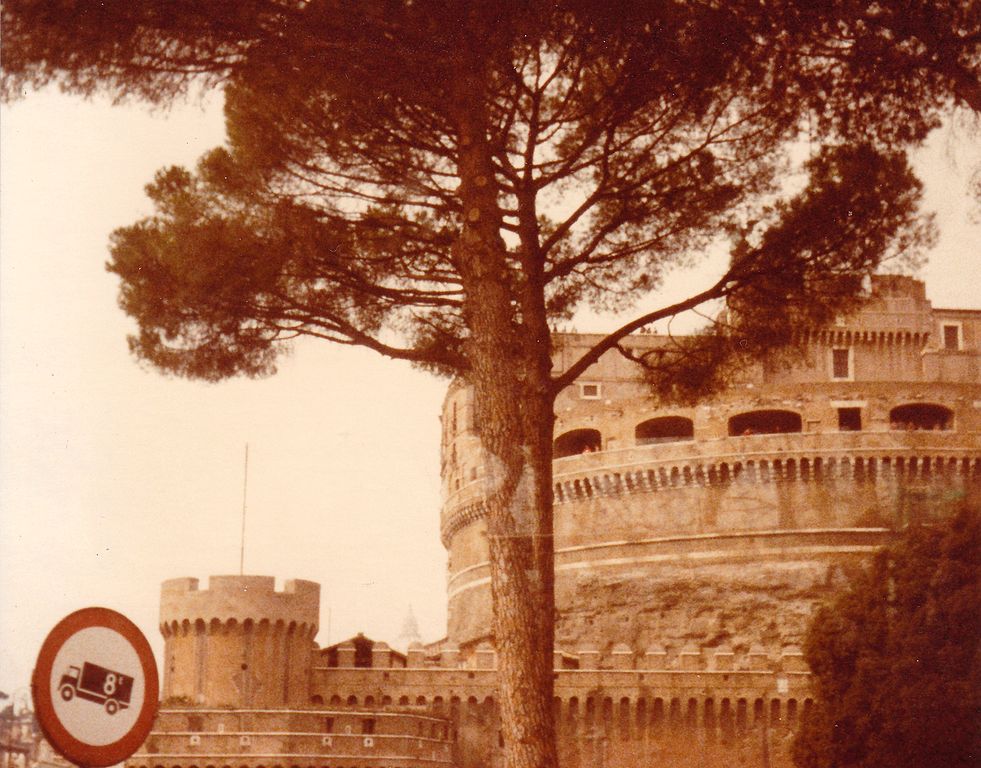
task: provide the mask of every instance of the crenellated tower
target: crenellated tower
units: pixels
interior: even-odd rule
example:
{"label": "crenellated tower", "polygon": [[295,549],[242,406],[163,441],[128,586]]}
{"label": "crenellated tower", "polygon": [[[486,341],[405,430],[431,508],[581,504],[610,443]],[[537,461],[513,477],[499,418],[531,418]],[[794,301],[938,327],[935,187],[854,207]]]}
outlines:
{"label": "crenellated tower", "polygon": [[199,589],[198,578],[168,579],[161,588],[160,628],[165,640],[164,667],[162,698],[166,701],[213,706],[266,707],[302,704],[308,702],[311,671],[311,655],[318,626],[320,587],[317,583],[301,580],[286,581],[282,591],[275,591],[275,578],[262,576],[211,576],[208,589]]}

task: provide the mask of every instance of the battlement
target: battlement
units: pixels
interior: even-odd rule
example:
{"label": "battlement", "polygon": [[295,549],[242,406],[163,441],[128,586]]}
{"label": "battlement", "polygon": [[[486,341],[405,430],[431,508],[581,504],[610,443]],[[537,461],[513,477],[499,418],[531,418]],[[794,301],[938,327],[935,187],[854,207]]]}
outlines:
{"label": "battlement", "polygon": [[[555,647],[553,668],[556,672],[600,670],[611,671],[736,672],[780,672],[805,673],[809,671],[800,648],[795,645],[781,643],[733,648],[727,645],[701,646],[691,643],[674,646],[657,644],[636,649],[621,643],[601,649],[589,644],[573,648]],[[336,666],[314,666],[319,670],[367,669],[450,670],[477,670],[492,671],[497,669],[497,654],[495,648],[485,641],[464,651],[453,642],[443,642],[437,652],[429,652],[421,643],[413,643],[405,655],[394,652],[385,642],[371,642],[371,653],[366,655],[363,662],[357,662],[355,644],[348,642],[337,646]]]}
{"label": "battlement", "polygon": [[871,293],[873,297],[887,297],[885,296],[908,298],[926,301],[926,291],[925,282],[907,275],[893,274],[873,275],[871,282]]}
{"label": "battlement", "polygon": [[319,621],[320,585],[315,582],[295,579],[285,581],[282,591],[276,591],[274,577],[221,575],[210,577],[208,589],[201,590],[197,578],[178,578],[165,581],[161,588],[160,622],[162,630],[199,622],[209,626],[216,621],[222,625],[232,622],[242,624],[246,622],[301,627],[305,633],[315,634]]}

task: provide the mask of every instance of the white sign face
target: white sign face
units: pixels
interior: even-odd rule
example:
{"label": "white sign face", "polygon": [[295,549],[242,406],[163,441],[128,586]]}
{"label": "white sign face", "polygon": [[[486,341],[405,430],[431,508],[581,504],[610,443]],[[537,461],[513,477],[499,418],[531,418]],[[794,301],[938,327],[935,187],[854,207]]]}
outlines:
{"label": "white sign face", "polygon": [[142,709],[145,693],[145,681],[139,657],[129,642],[119,633],[106,627],[90,627],[73,634],[56,654],[50,681],[52,703],[59,720],[72,736],[82,742],[94,746],[103,746],[117,742],[133,728]]}

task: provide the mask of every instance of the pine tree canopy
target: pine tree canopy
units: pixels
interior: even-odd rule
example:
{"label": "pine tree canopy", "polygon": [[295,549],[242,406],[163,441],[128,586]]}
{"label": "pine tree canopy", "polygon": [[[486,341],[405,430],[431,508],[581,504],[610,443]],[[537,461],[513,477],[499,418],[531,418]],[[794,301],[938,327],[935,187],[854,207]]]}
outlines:
{"label": "pine tree canopy", "polygon": [[[853,300],[862,276],[899,252],[910,258],[930,242],[929,226],[914,215],[919,189],[895,141],[922,138],[950,101],[975,105],[979,15],[972,3],[931,3],[905,16],[887,2],[870,11],[852,3],[510,2],[483,4],[366,1],[353,8],[334,2],[14,2],[4,5],[6,94],[51,82],[81,94],[106,89],[118,96],[165,103],[196,85],[223,87],[229,143],[204,157],[195,171],[164,169],[148,189],[159,213],[115,233],[109,269],[122,277],[122,305],[141,325],[132,345],[137,354],[161,368],[208,379],[269,372],[282,342],[303,334],[359,345],[449,372],[466,373],[468,256],[461,250],[460,233],[469,216],[507,256],[492,275],[511,296],[514,333],[525,334],[530,304],[540,304],[550,324],[566,319],[582,304],[621,308],[660,285],[666,272],[726,238],[733,243],[733,269],[682,308],[729,296],[742,307],[741,328],[717,326],[657,365],[661,391],[681,396],[696,374],[719,370],[734,349],[749,354],[787,342],[792,328],[825,320]],[[805,141],[811,154],[809,186],[787,183]],[[464,210],[464,188],[489,189],[490,210]],[[460,161],[460,147],[477,147],[487,167],[467,169]]]}

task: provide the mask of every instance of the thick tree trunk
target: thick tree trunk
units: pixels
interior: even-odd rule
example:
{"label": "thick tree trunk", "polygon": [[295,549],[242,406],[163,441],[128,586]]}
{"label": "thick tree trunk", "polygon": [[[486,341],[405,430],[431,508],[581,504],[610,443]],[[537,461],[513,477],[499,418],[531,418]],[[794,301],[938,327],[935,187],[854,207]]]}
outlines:
{"label": "thick tree trunk", "polygon": [[469,377],[474,393],[475,417],[484,452],[495,641],[498,656],[500,713],[508,768],[556,768],[557,762],[552,708],[554,613],[551,473],[552,401],[548,377],[551,364],[548,331],[543,319],[530,318],[516,297],[519,278],[509,266],[507,250],[501,236],[501,218],[480,108],[460,107],[461,139],[459,166],[464,225],[456,257],[465,292],[464,314],[470,334],[468,356],[471,366]]}

